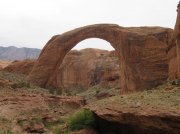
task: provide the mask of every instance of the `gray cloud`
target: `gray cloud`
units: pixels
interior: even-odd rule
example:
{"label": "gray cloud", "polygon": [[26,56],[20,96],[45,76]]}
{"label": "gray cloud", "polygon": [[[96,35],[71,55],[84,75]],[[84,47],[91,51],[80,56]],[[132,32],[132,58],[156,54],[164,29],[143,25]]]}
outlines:
{"label": "gray cloud", "polygon": [[[1,19],[0,28],[0,43],[4,45],[16,45],[20,47],[23,46],[31,47],[42,48],[45,44],[53,35],[62,33],[75,28],[86,25],[98,23],[115,23],[122,26],[158,26],[169,27],[173,28],[175,23],[176,15],[176,8],[178,0],[125,0],[0,0],[0,21]],[[85,41],[88,46],[91,44],[95,44],[101,48],[102,48],[101,43],[109,44],[106,42],[96,41],[92,38],[89,42]],[[77,47],[80,48],[86,47],[83,44],[82,47]],[[111,47],[107,47],[106,49],[111,49]]]}

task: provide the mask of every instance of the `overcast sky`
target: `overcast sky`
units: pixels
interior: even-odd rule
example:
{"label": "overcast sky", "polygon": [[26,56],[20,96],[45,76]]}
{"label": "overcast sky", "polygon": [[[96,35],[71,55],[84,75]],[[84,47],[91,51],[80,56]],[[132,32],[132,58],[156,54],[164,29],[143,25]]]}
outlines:
{"label": "overcast sky", "polygon": [[[22,47],[42,48],[45,44],[53,35],[62,33],[75,28],[91,24],[102,23],[113,23],[117,24],[121,26],[158,26],[174,28],[177,13],[176,10],[178,0],[0,0],[0,45],[4,46],[8,46],[12,45]],[[106,42],[98,39],[90,39],[79,43],[78,48],[91,47],[95,46],[104,49],[111,49]]]}

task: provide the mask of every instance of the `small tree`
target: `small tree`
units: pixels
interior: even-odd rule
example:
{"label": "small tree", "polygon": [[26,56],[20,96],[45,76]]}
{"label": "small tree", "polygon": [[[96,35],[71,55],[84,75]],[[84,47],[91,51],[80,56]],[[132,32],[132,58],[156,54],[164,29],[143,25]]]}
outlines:
{"label": "small tree", "polygon": [[94,113],[88,109],[84,109],[82,110],[77,112],[71,117],[70,118],[68,121],[68,126],[70,130],[71,131],[75,131],[86,128],[91,128],[95,127],[95,120]]}

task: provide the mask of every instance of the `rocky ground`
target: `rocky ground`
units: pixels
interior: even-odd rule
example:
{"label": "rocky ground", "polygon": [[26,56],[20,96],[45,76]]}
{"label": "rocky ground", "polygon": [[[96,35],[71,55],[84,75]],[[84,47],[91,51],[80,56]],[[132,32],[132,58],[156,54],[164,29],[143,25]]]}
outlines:
{"label": "rocky ground", "polygon": [[[134,93],[126,95],[120,95],[105,99],[94,102],[96,103],[91,103],[88,107],[98,115],[102,119],[106,121],[110,124],[118,124],[121,128],[116,127],[116,129],[113,127],[116,133],[122,133],[122,131],[126,133],[134,133],[132,134],[140,133],[161,134],[159,133],[168,134],[179,134],[180,132],[180,87],[174,82],[172,83],[167,83],[151,90],[146,90],[148,91]],[[131,126],[128,126],[132,130],[125,130],[128,124]],[[113,131],[112,129],[108,130],[108,129],[103,131]]]}
{"label": "rocky ground", "polygon": [[71,114],[75,111],[86,104],[82,97],[77,97],[59,96],[48,93],[50,92],[46,89],[43,89],[32,85],[26,81],[24,75],[13,74],[5,72],[0,72],[0,100],[0,133],[4,134],[5,133],[12,133],[10,132],[19,133],[52,133],[51,124],[59,124],[63,123],[66,118],[66,116]]}
{"label": "rocky ground", "polygon": [[[50,93],[47,89],[43,89],[35,86],[30,83],[28,83],[23,75],[4,72],[0,72],[0,121],[0,133],[4,134],[15,133],[50,133],[60,133],[60,129],[66,129],[66,122],[71,115],[78,110],[83,108],[87,108],[94,112],[96,116],[97,130],[95,131],[91,129],[85,129],[74,133],[81,134],[92,134],[99,133],[104,134],[109,131],[113,134],[125,133],[134,134],[139,133],[156,134],[165,133],[179,134],[180,130],[180,87],[177,82],[170,82],[148,91],[134,93],[121,95],[118,89],[104,89],[97,86],[90,89],[75,96],[60,96]],[[132,132],[127,132],[127,130],[132,130]]]}

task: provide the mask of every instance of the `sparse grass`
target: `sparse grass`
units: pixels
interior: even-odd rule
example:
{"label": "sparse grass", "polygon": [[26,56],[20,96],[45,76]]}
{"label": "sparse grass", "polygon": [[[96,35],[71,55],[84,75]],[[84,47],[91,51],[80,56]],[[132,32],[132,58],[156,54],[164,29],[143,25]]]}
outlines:
{"label": "sparse grass", "polygon": [[0,117],[0,122],[3,123],[9,122],[9,120],[3,117]]}
{"label": "sparse grass", "polygon": [[81,93],[87,90],[87,89],[81,86],[79,86],[75,85],[75,86],[68,89],[62,89],[61,92],[62,90],[62,95],[70,96],[74,96],[78,94],[79,93]]}
{"label": "sparse grass", "polygon": [[55,88],[49,87],[48,90],[50,94],[57,95],[62,95],[62,89],[60,88]]}
{"label": "sparse grass", "polygon": [[13,83],[11,86],[11,88],[15,89],[18,88],[25,88],[23,87],[27,88],[30,88],[30,83],[27,81],[20,81],[16,83]]}
{"label": "sparse grass", "polygon": [[18,134],[16,133],[15,133],[10,130],[0,130],[0,134]]}
{"label": "sparse grass", "polygon": [[[174,111],[180,108],[180,92],[179,81],[170,81],[167,83],[157,87],[152,90],[147,90],[142,92],[138,92],[125,95],[120,95],[119,89],[113,88],[110,89],[106,88],[102,88],[99,86],[95,86],[91,88],[84,92],[77,94],[80,96],[84,96],[89,102],[93,102],[93,105],[105,107],[117,107],[132,108],[136,109],[137,111],[143,108],[147,109],[152,107],[158,110],[164,109],[164,111]],[[82,110],[78,112],[73,115],[68,119],[67,118],[62,120],[60,119],[54,122],[43,122],[41,117],[42,113],[41,109],[35,109],[37,110],[30,111],[19,113],[18,117],[34,117],[27,121],[19,121],[19,125],[23,126],[22,125],[26,123],[30,123],[31,125],[41,123],[48,129],[51,130],[55,134],[65,134],[70,132],[68,131],[74,131],[88,127],[94,127],[95,123],[94,116],[92,112],[86,109]],[[20,92],[29,94],[33,93],[34,94],[49,93],[48,90],[32,85],[28,83],[23,75],[13,74],[12,73],[0,72],[0,76],[7,79],[16,86],[9,89],[13,92],[8,93],[7,89],[3,90],[1,89],[2,96],[7,95],[12,96],[11,93],[15,95]],[[71,114],[72,112],[78,109],[73,107],[68,104],[63,104],[63,107],[60,103],[54,102],[56,103],[48,103],[49,110],[52,112],[60,110],[67,112],[65,113],[62,112],[63,115],[68,113],[66,116],[69,116],[69,110]],[[116,96],[108,98],[98,101],[95,96],[102,93],[107,93],[105,92],[116,95]],[[3,118],[0,118],[0,122],[2,125],[5,124],[9,126],[8,128],[9,130],[11,126],[8,124],[12,123]],[[0,130],[0,134],[15,134],[10,131]],[[54,113],[61,119],[61,113]],[[67,124],[67,128],[66,130],[65,124]],[[2,92],[6,91],[7,93]]]}
{"label": "sparse grass", "polygon": [[78,94],[77,95],[77,96],[81,96],[85,97],[86,101],[89,102],[93,102],[97,101],[96,95],[100,94],[101,93],[107,93],[112,95],[116,95],[119,94],[120,90],[116,88],[102,88],[101,86],[97,85],[95,86],[94,86],[85,91]]}
{"label": "sparse grass", "polygon": [[26,76],[22,74],[11,73],[2,71],[0,71],[0,77],[4,78],[10,81],[15,83],[20,81],[24,81],[26,78]]}
{"label": "sparse grass", "polygon": [[154,90],[147,90],[139,92],[121,95],[120,94],[117,96],[111,97],[107,99],[100,100],[94,103],[93,105],[100,106],[106,106],[111,105],[119,107],[134,108],[134,109],[145,108],[143,109],[150,108],[156,109],[158,110],[165,109],[173,111],[177,111],[180,106],[180,87],[176,85],[172,85],[172,84],[167,83],[154,88],[152,89]]}
{"label": "sparse grass", "polygon": [[71,132],[63,127],[65,126],[63,125],[56,125],[51,128],[51,129],[53,133],[54,134],[69,134]]}
{"label": "sparse grass", "polygon": [[12,73],[1,71],[0,72],[0,77],[5,79],[8,80],[10,84],[3,88],[1,89],[11,90],[20,92],[20,90],[24,90],[22,91],[28,90],[29,93],[33,93],[38,94],[47,93],[48,95],[50,90],[42,88],[39,87],[34,85],[27,80],[25,75],[21,74]]}
{"label": "sparse grass", "polygon": [[53,134],[62,134],[62,132],[63,126],[61,125],[55,125],[57,126],[53,126],[52,129]]}

